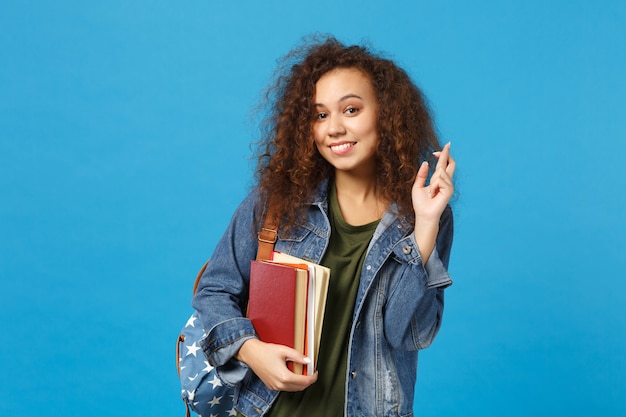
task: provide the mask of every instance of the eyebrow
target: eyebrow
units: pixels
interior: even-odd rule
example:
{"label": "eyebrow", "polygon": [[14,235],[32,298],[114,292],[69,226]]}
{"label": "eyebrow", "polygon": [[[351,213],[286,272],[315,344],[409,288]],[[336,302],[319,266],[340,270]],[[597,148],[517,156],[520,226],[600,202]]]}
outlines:
{"label": "eyebrow", "polygon": [[[356,94],[349,93],[341,97],[338,101],[339,102],[341,102],[351,98],[356,98],[362,100],[364,99],[360,96]],[[324,105],[325,104],[317,103],[314,105],[317,107],[323,107]]]}

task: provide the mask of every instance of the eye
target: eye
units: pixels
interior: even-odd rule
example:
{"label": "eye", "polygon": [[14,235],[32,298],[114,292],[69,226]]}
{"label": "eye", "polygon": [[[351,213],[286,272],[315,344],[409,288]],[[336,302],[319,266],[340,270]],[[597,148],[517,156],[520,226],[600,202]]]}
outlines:
{"label": "eye", "polygon": [[316,119],[323,119],[327,118],[327,113],[321,112],[316,114]]}
{"label": "eye", "polygon": [[343,112],[350,115],[352,115],[357,113],[361,110],[359,108],[353,107],[349,107]]}

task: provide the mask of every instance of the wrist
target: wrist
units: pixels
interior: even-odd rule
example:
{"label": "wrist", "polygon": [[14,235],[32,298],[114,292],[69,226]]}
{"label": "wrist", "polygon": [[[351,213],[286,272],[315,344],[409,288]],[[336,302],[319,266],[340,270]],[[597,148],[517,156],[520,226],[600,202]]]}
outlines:
{"label": "wrist", "polygon": [[248,353],[255,349],[255,343],[260,342],[260,340],[256,338],[252,338],[243,342],[240,348],[234,356],[234,358],[242,362],[247,364],[249,357]]}
{"label": "wrist", "polygon": [[438,228],[441,216],[423,216],[415,215],[415,228],[417,229],[418,225],[421,227],[431,228],[434,227]]}
{"label": "wrist", "polygon": [[435,246],[437,236],[439,229],[439,222],[425,221],[418,222],[417,218],[414,231],[414,236],[419,250],[420,256],[424,265],[426,264]]}

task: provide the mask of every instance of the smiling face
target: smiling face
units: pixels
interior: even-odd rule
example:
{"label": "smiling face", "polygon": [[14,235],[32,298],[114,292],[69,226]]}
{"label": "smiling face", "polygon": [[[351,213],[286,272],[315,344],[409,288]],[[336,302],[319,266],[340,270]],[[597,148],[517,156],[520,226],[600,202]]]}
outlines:
{"label": "smiling face", "polygon": [[316,83],[314,98],[316,116],[313,126],[313,132],[316,145],[321,155],[334,167],[336,171],[349,172],[354,174],[371,176],[375,176],[375,155],[378,144],[377,124],[378,110],[377,97],[370,80],[362,71],[354,68],[339,68],[324,74]]}

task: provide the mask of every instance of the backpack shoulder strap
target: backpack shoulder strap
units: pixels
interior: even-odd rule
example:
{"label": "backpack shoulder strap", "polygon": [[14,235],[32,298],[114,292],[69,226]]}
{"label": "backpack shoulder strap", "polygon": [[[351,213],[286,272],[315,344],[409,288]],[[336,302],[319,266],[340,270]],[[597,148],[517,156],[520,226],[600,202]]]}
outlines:
{"label": "backpack shoulder strap", "polygon": [[277,239],[279,221],[278,220],[275,213],[275,207],[270,204],[267,211],[263,225],[257,234],[258,240],[257,260],[270,260],[273,252],[275,243]]}

